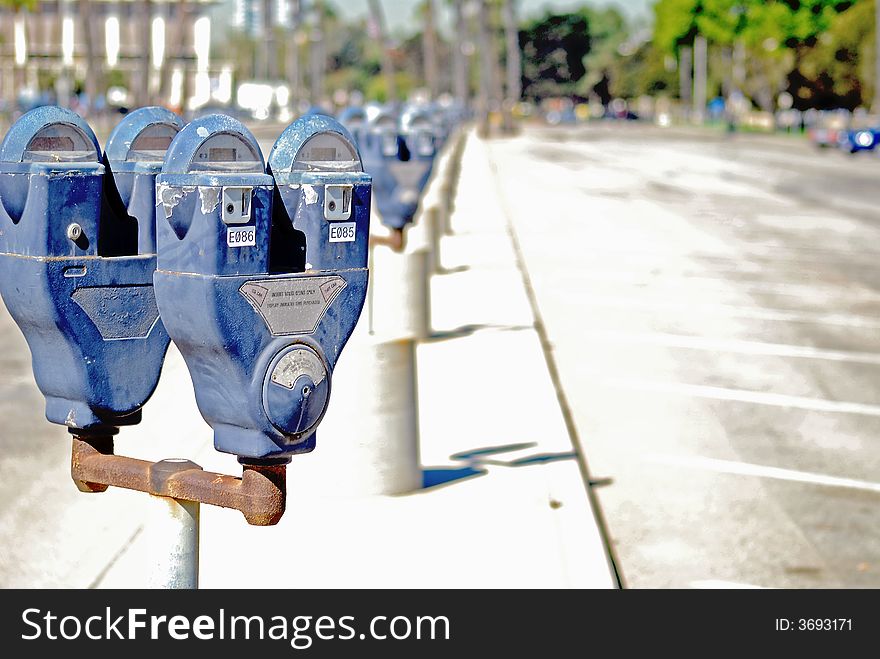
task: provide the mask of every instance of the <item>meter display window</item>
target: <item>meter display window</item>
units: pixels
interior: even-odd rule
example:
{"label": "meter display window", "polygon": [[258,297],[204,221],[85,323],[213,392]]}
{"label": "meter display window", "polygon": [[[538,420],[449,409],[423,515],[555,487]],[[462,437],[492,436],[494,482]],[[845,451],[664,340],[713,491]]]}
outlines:
{"label": "meter display window", "polygon": [[126,161],[163,161],[165,153],[179,130],[177,126],[170,124],[152,124],[143,129],[133,141],[126,157]]}
{"label": "meter display window", "polygon": [[432,156],[434,153],[434,144],[433,135],[428,132],[417,132],[415,136],[416,137],[415,142],[416,144],[415,149],[419,156]]}
{"label": "meter display window", "polygon": [[78,127],[68,124],[53,124],[43,128],[34,135],[29,142],[22,156],[22,162],[96,162],[100,160],[94,144]]}
{"label": "meter display window", "polygon": [[362,171],[361,163],[355,148],[350,142],[337,133],[318,133],[307,140],[298,151],[293,166],[293,171],[357,172]]}
{"label": "meter display window", "polygon": [[251,144],[238,135],[223,133],[219,133],[208,138],[201,144],[193,157],[190,167],[190,171],[229,172],[256,172],[263,173],[264,169],[261,157],[254,150]]}
{"label": "meter display window", "polygon": [[389,157],[397,157],[399,149],[398,144],[398,138],[396,132],[390,132],[386,131],[381,134],[382,155]]}

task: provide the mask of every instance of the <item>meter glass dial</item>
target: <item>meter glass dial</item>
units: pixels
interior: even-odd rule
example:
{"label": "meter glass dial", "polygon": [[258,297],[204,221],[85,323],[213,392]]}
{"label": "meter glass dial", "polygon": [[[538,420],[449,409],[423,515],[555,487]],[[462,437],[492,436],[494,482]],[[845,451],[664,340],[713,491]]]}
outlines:
{"label": "meter glass dial", "polygon": [[22,162],[99,162],[99,156],[93,142],[77,126],[59,123],[46,126],[36,133],[29,142],[22,156]]}
{"label": "meter glass dial", "polygon": [[311,137],[300,147],[293,165],[293,171],[338,172],[357,172],[362,171],[361,163],[354,146],[339,133],[319,133]]}
{"label": "meter glass dial", "polygon": [[263,173],[263,165],[261,157],[255,152],[251,144],[240,136],[229,133],[217,133],[202,142],[192,159],[190,167],[190,171],[203,171],[223,173],[228,172],[256,172]]}
{"label": "meter glass dial", "polygon": [[153,124],[144,128],[133,141],[126,157],[127,161],[163,161],[165,154],[173,139],[180,130],[177,126],[170,124]]}

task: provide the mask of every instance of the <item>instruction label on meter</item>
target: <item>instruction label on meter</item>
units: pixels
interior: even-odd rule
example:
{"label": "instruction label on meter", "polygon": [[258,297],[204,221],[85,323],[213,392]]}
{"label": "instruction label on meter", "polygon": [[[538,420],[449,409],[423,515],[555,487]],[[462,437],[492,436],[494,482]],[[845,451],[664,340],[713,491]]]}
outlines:
{"label": "instruction label on meter", "polygon": [[338,276],[322,276],[248,281],[239,288],[241,294],[265,321],[271,333],[276,336],[309,333],[313,333],[326,310],[347,284],[343,278]]}

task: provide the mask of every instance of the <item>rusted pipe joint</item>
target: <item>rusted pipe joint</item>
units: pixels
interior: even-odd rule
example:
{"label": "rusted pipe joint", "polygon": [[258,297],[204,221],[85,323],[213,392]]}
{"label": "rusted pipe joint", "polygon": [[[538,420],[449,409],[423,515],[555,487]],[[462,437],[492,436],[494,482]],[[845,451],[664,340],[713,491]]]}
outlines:
{"label": "rusted pipe joint", "polygon": [[392,228],[388,236],[372,234],[369,237],[370,246],[380,245],[389,247],[396,252],[402,252],[406,244],[405,230],[401,229]]}
{"label": "rusted pipe joint", "polygon": [[156,463],[113,454],[113,441],[111,436],[92,437],[74,436],[72,441],[71,474],[76,485],[82,492],[103,492],[110,486],[119,487],[172,498],[239,510],[250,525],[267,526],[276,524],[284,514],[286,503],[286,464],[260,465],[243,465],[242,478],[205,471],[198,465],[187,460],[164,460]]}

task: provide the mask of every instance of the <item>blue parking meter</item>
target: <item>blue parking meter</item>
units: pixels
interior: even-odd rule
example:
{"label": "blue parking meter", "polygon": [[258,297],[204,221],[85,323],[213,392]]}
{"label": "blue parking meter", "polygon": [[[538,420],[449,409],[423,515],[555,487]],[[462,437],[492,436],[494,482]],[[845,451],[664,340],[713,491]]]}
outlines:
{"label": "blue parking meter", "polygon": [[347,129],[354,139],[355,143],[359,150],[363,150],[365,145],[363,144],[365,131],[367,124],[367,112],[363,107],[357,106],[348,106],[338,114],[338,121]]}
{"label": "blue parking meter", "polygon": [[418,204],[418,195],[399,180],[402,148],[405,152],[405,145],[399,133],[397,115],[385,110],[375,114],[360,134],[359,145],[365,171],[372,176],[373,184],[373,200],[379,212],[383,224],[392,229],[400,231],[413,220]]}
{"label": "blue parking meter", "polygon": [[10,128],[0,147],[0,294],[30,347],[36,383],[46,398],[46,418],[79,433],[113,434],[118,426],[139,423],[142,407],[156,387],[169,340],[160,320],[152,285],[156,254],[149,244],[142,253],[135,244],[119,244],[129,218],[112,213],[103,196],[110,173],[102,162],[98,142],[87,123],[69,110],[47,106],[26,113]]}
{"label": "blue parking meter", "polygon": [[428,109],[416,109],[401,117],[401,135],[406,148],[400,164],[396,165],[395,173],[400,184],[406,188],[414,191],[417,198],[419,198],[430,177],[434,161],[439,145],[438,130],[434,117]]}
{"label": "blue parking meter", "polygon": [[184,125],[179,116],[162,107],[144,107],[127,114],[111,133],[106,144],[104,162],[111,174],[106,180],[105,196],[114,214],[121,218],[131,218],[128,222],[117,222],[122,234],[116,244],[127,243],[129,250],[133,249],[139,253],[156,253],[155,223],[155,210],[156,206],[155,179],[161,169],[165,154],[172,140]]}
{"label": "blue parking meter", "polygon": [[331,117],[314,114],[297,120],[277,139],[270,161],[272,175],[267,174],[257,141],[240,122],[219,114],[194,120],[174,138],[157,181],[157,216],[158,266],[155,277],[158,304],[168,331],[184,357],[192,377],[199,409],[214,431],[215,447],[253,465],[288,461],[291,455],[314,449],[316,429],[328,406],[332,369],[357,320],[365,298],[370,179],[363,174],[354,144]]}

